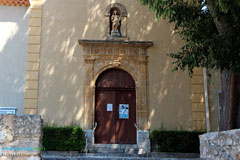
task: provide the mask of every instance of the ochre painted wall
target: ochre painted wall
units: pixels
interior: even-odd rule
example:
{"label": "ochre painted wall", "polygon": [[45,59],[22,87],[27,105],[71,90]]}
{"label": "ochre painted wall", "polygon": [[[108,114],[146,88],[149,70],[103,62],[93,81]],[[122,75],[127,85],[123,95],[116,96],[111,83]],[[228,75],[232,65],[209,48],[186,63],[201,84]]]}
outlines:
{"label": "ochre painted wall", "polygon": [[141,5],[138,1],[132,0],[115,0],[117,1],[103,0],[46,0],[43,5],[42,26],[40,61],[40,68],[38,104],[38,114],[41,114],[45,123],[55,123],[61,125],[74,123],[83,126],[84,112],[83,84],[85,69],[85,63],[83,60],[83,49],[78,43],[78,39],[94,39],[103,40],[105,36],[105,30],[107,26],[104,16],[105,8],[112,2],[118,2],[125,6],[128,12],[127,27],[127,34],[130,41],[153,41],[154,45],[148,51],[149,58],[148,67],[148,111],[149,125],[150,129],[157,129],[163,126],[167,129],[192,129],[191,80],[187,73],[179,72],[172,72],[172,59],[166,55],[166,53],[175,52],[183,43],[173,32],[173,26],[162,20],[157,21],[153,13],[149,11],[148,7]]}

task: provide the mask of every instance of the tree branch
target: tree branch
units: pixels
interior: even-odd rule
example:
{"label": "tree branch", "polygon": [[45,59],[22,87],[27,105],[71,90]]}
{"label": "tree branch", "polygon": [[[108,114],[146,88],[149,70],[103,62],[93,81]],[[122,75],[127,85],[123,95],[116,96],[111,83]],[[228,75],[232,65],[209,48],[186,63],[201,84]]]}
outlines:
{"label": "tree branch", "polygon": [[214,19],[214,22],[217,29],[219,33],[219,34],[223,34],[228,28],[228,25],[224,17],[225,16],[219,16],[219,12],[220,12],[218,7],[215,2],[215,0],[207,0],[206,3],[207,1],[207,5],[210,11],[210,13]]}

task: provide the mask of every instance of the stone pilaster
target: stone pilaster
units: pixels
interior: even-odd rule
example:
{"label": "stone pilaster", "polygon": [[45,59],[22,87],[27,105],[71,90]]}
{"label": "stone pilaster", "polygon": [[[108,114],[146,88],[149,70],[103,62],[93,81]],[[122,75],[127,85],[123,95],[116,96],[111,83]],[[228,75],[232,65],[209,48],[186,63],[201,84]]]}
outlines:
{"label": "stone pilaster", "polygon": [[138,97],[137,106],[137,115],[138,115],[137,119],[138,123],[138,127],[143,130],[147,130],[149,129],[148,124],[148,120],[147,103],[147,67],[148,57],[146,56],[142,56],[138,58],[138,85],[137,83],[138,88],[137,92]]}
{"label": "stone pilaster", "polygon": [[206,130],[206,126],[205,109],[204,91],[203,70],[202,69],[202,68],[199,68],[194,70],[193,76],[191,79],[192,100],[192,109],[193,125],[193,129],[205,131]]}
{"label": "stone pilaster", "polygon": [[30,3],[30,13],[29,18],[30,16],[29,23],[29,28],[28,49],[27,61],[26,74],[26,82],[25,93],[24,110],[24,114],[37,114],[38,102],[38,91],[39,79],[40,59],[41,38],[42,24],[42,8],[43,4],[42,0],[31,0]]}
{"label": "stone pilaster", "polygon": [[85,119],[84,123],[85,127],[83,128],[89,129],[94,127],[92,126],[94,122],[93,110],[94,98],[94,88],[91,87],[91,82],[94,77],[94,58],[90,57],[85,57],[86,69],[85,67],[86,72],[85,73],[84,88],[84,92],[83,92],[85,96],[84,97],[85,112],[84,117],[85,115],[84,121]]}

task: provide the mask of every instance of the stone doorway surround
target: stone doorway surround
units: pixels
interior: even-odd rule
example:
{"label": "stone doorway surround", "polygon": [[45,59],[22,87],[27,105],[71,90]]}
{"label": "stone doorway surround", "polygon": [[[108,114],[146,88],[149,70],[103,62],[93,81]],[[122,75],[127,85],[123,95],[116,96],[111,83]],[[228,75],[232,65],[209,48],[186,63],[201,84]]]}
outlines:
{"label": "stone doorway surround", "polygon": [[118,68],[126,71],[132,76],[135,81],[136,87],[136,122],[139,129],[137,132],[137,144],[139,148],[143,148],[143,145],[145,151],[150,150],[146,146],[150,147],[148,135],[149,126],[148,125],[148,118],[147,95],[147,64],[148,60],[147,49],[154,44],[150,41],[132,41],[100,40],[92,40],[80,39],[79,43],[83,48],[84,52],[85,68],[85,79],[83,83],[84,87],[84,105],[85,109],[84,128],[90,144],[94,144],[94,132],[93,134],[95,111],[95,83],[99,75],[104,71],[111,68]]}

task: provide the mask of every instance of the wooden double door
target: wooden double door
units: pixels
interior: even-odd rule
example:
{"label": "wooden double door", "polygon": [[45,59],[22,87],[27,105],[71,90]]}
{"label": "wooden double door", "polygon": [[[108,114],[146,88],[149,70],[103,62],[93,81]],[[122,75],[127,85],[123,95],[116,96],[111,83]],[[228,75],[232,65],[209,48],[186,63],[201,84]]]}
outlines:
{"label": "wooden double door", "polygon": [[122,70],[116,69],[111,69],[104,72],[98,79],[96,84],[95,107],[95,122],[97,122],[97,127],[95,131],[95,143],[108,144],[136,144],[136,129],[134,125],[136,122],[136,100],[135,83],[131,76],[126,72]]}

